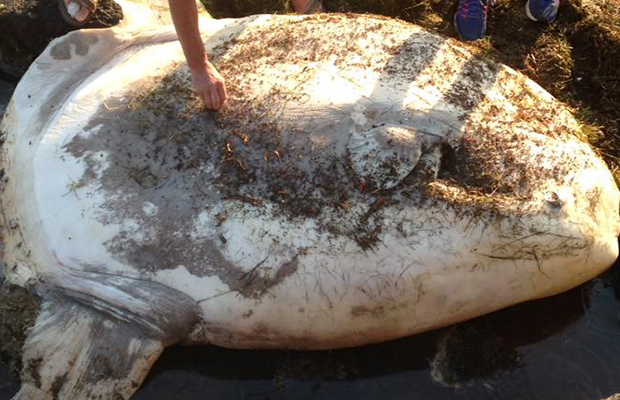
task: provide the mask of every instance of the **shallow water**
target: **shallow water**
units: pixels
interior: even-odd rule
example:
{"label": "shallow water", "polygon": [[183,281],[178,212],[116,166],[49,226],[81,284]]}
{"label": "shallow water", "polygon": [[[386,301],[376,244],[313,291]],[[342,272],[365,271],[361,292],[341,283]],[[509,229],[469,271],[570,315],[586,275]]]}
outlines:
{"label": "shallow water", "polygon": [[[248,399],[266,400],[287,399],[480,399],[601,399],[620,391],[620,262],[614,268],[595,280],[561,295],[516,306],[466,323],[388,343],[355,349],[325,352],[255,351],[230,350],[213,347],[175,347],[168,349],[158,361],[134,398],[139,400]],[[4,365],[0,364],[0,400],[7,400],[18,390],[18,383],[10,379]],[[14,86],[0,80],[0,115],[3,111]],[[441,383],[431,375],[441,376]]]}

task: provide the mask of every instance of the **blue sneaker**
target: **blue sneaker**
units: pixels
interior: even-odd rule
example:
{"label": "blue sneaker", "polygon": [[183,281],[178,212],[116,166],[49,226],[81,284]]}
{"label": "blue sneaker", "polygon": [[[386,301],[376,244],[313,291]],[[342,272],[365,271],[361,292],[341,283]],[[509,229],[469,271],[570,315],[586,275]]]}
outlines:
{"label": "blue sneaker", "polygon": [[550,23],[554,22],[557,16],[559,7],[560,0],[528,0],[525,7],[525,11],[528,18],[534,21],[542,22],[546,23]]}
{"label": "blue sneaker", "polygon": [[488,5],[492,5],[492,0],[460,0],[457,10],[454,16],[454,22],[458,35],[464,40],[471,41],[480,39],[486,35]]}

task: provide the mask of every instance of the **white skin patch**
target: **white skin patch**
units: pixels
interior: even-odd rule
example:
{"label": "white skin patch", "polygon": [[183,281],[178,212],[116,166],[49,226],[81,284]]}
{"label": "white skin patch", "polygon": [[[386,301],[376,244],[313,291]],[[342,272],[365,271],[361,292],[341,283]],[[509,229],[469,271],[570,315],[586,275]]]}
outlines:
{"label": "white skin patch", "polygon": [[281,217],[276,216],[270,213],[271,205],[266,205],[261,212],[254,216],[255,209],[246,205],[231,203],[231,206],[241,206],[243,211],[239,212],[238,215],[248,214],[248,217],[230,218],[222,223],[221,230],[226,239],[226,243],[222,249],[222,253],[225,258],[245,270],[251,270],[260,264],[262,270],[275,273],[280,265],[293,259],[299,249],[310,248],[317,243],[318,236],[314,220],[306,220],[301,224],[295,224]]}
{"label": "white skin patch", "polygon": [[211,238],[215,237],[215,232],[216,217],[219,212],[219,207],[216,209],[212,209],[209,211],[203,211],[199,213],[194,222],[193,228],[190,234],[190,237],[195,240],[201,238]]}
{"label": "white skin patch", "polygon": [[108,153],[104,151],[100,151],[95,153],[93,159],[95,164],[93,169],[98,179],[102,177],[104,172],[108,169],[109,165],[108,157]]}
{"label": "white skin patch", "polygon": [[151,217],[157,214],[158,210],[157,206],[154,204],[150,202],[144,202],[142,206],[143,211],[146,216]]}
{"label": "white skin patch", "polygon": [[175,281],[175,288],[199,301],[212,297],[216,297],[230,292],[230,288],[216,276],[197,277],[196,275],[190,273],[185,266],[180,265],[172,269],[158,271],[153,279],[162,283]]}

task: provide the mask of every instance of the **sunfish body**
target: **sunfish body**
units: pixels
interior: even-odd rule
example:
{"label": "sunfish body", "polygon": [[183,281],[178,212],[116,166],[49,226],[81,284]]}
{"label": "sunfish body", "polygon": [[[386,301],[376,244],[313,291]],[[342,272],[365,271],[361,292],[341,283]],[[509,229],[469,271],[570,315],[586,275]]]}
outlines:
{"label": "sunfish body", "polygon": [[34,63],[17,88],[2,125],[4,180],[2,198],[7,279],[39,291],[43,308],[24,348],[23,388],[16,398],[130,398],[164,347],[176,342],[213,344],[237,348],[330,349],[386,341],[482,315],[513,304],[562,292],[593,278],[612,264],[617,255],[619,194],[610,171],[590,147],[577,138],[580,128],[568,110],[533,82],[509,68],[472,55],[458,43],[401,21],[360,15],[258,16],[235,20],[201,20],[207,51],[227,80],[229,100],[220,113],[207,112],[194,94],[174,30],[140,21],[141,6],[123,3],[128,21],[109,30],[75,32],[54,41]]}

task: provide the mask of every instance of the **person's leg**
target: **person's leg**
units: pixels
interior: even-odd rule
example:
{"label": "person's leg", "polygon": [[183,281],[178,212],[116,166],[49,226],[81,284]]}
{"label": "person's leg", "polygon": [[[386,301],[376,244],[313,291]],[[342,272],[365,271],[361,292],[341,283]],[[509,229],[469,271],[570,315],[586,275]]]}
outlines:
{"label": "person's leg", "polygon": [[297,13],[304,14],[308,14],[321,12],[325,11],[323,9],[321,0],[291,0],[294,8]]}
{"label": "person's leg", "polygon": [[492,0],[459,0],[459,4],[456,12],[454,16],[454,24],[458,34],[464,40],[470,41],[479,39],[485,36],[486,32],[488,7],[492,4]]}
{"label": "person's leg", "polygon": [[528,0],[526,3],[525,10],[527,17],[535,21],[546,23],[550,23],[554,22],[557,17],[559,6],[560,0]]}

